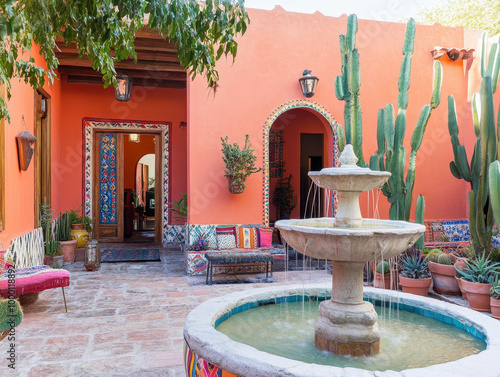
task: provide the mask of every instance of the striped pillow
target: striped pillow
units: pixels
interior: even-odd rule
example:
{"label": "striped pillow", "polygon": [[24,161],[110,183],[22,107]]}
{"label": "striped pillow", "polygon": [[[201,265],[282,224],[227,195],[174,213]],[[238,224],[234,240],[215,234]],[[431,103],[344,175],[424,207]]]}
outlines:
{"label": "striped pillow", "polygon": [[216,229],[217,244],[218,250],[229,249],[236,248],[236,226],[217,226]]}
{"label": "striped pillow", "polygon": [[254,248],[258,247],[257,244],[256,239],[257,241],[256,232],[256,228],[240,227],[238,229],[238,247],[241,248]]}

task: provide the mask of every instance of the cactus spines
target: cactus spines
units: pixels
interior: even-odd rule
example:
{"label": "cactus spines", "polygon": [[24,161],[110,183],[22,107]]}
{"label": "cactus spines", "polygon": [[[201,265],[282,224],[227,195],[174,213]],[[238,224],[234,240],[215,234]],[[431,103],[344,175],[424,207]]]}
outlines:
{"label": "cactus spines", "polygon": [[450,259],[448,255],[444,253],[437,255],[437,263],[445,265],[451,265],[451,263]]}
{"label": "cactus spines", "polygon": [[[494,162],[499,159],[500,143],[500,130],[498,120],[495,125],[494,95],[498,82],[498,72],[500,65],[500,46],[498,42],[492,45],[489,60],[486,59],[487,33],[484,33],[481,40],[481,59],[480,63],[482,76],[480,92],[474,94],[471,102],[472,110],[472,121],[476,138],[473,154],[470,163],[467,156],[465,146],[461,144],[458,137],[459,127],[457,120],[455,100],[452,96],[448,96],[448,126],[453,150],[454,160],[450,162],[450,170],[457,179],[463,179],[471,184],[471,190],[468,195],[469,209],[469,224],[472,239],[477,250],[484,250],[489,253],[493,229],[493,219],[495,207],[499,208],[498,163]],[[497,209],[497,222],[500,221],[499,214]]]}
{"label": "cactus spines", "polygon": [[338,99],[345,101],[344,110],[345,140],[345,144],[352,144],[355,152],[359,160],[358,165],[364,167],[365,165],[362,150],[362,118],[361,105],[359,95],[361,83],[360,74],[359,53],[355,46],[357,29],[357,18],[354,14],[349,16],[347,24],[347,34],[340,36],[341,59],[342,67],[341,69],[342,75],[335,78],[335,93]]}
{"label": "cactus spines", "polygon": [[69,213],[67,211],[64,213],[60,213],[58,220],[57,234],[57,238],[56,236],[57,241],[67,241],[71,240],[71,234],[70,236],[71,228],[71,221]]}
{"label": "cactus spines", "polygon": [[410,83],[411,65],[415,34],[415,21],[411,18],[406,27],[405,38],[403,49],[403,57],[398,84],[399,93],[397,102],[398,110],[395,123],[393,105],[388,105],[379,111],[377,125],[377,157],[370,158],[370,168],[376,170],[386,170],[392,173],[387,183],[383,186],[382,191],[391,204],[389,218],[396,220],[409,220],[413,197],[417,153],[422,143],[426,128],[432,112],[440,103],[442,76],[442,67],[439,61],[434,62],[433,87],[430,104],[423,107],[411,138],[411,150],[409,158],[408,168],[405,179],[406,163],[406,150],[403,145],[406,129],[406,110],[408,106],[408,94]]}

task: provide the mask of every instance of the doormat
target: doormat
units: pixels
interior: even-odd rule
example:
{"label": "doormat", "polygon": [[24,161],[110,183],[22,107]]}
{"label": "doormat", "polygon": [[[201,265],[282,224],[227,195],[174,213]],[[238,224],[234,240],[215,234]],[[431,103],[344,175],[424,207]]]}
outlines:
{"label": "doormat", "polygon": [[101,252],[101,262],[133,262],[156,261],[160,261],[160,255],[158,249],[151,250],[147,249],[141,250],[107,250]]}

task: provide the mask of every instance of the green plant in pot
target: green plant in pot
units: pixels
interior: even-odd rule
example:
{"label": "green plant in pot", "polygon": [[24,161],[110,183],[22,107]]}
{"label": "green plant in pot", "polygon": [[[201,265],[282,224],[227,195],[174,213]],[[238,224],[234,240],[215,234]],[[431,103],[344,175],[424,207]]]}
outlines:
{"label": "green plant in pot", "polygon": [[490,290],[496,278],[500,273],[500,263],[491,261],[484,253],[479,253],[475,258],[465,261],[465,267],[462,269],[455,268],[461,278],[461,282],[462,290],[465,294],[471,308],[475,310],[488,312],[491,310],[490,299]]}
{"label": "green plant in pot", "polygon": [[417,248],[413,247],[405,252],[401,258],[399,264],[400,274],[399,279],[403,292],[424,296],[428,296],[428,292],[432,281],[428,265],[428,263],[421,253]]}
{"label": "green plant in pot", "polygon": [[388,262],[384,260],[377,263],[374,276],[373,286],[377,288],[390,289],[390,266]]}
{"label": "green plant in pot", "polygon": [[293,202],[294,189],[291,182],[292,178],[291,173],[288,177],[284,177],[279,179],[277,183],[273,194],[272,203],[277,206],[280,215],[280,219],[289,219],[292,211],[296,206]]}
{"label": "green plant in pot", "polygon": [[236,143],[231,144],[227,143],[229,136],[221,137],[222,144],[223,160],[225,164],[224,176],[228,179],[229,191],[233,194],[237,194],[242,193],[247,186],[246,186],[245,182],[251,174],[259,172],[262,169],[255,167],[255,162],[257,158],[254,153],[249,140],[249,135],[245,135],[245,146],[240,150],[240,146]]}
{"label": "green plant in pot", "polygon": [[61,245],[61,252],[64,257],[64,262],[74,262],[75,256],[75,250],[77,245],[77,241],[71,237],[71,217],[68,211],[63,212],[65,213],[60,213],[57,224],[56,239]]}
{"label": "green plant in pot", "polygon": [[[174,219],[180,220],[185,222],[186,223],[188,212],[188,211],[187,193],[181,193],[182,197],[178,200],[174,202],[169,203],[170,207],[170,210],[175,214]],[[184,231],[181,238],[185,240],[186,229],[186,226],[184,224]]]}
{"label": "green plant in pot", "polygon": [[433,290],[437,293],[451,295],[460,295],[461,291],[459,285],[459,283],[456,278],[456,271],[454,265],[456,258],[453,254],[445,253],[438,249],[432,249],[426,258],[428,262],[433,282]]}
{"label": "green plant in pot", "polygon": [[500,319],[500,275],[497,274],[494,280],[490,289],[491,298],[490,299],[490,304],[491,308],[492,316],[497,319]]}
{"label": "green plant in pot", "polygon": [[86,245],[89,240],[90,234],[92,230],[92,220],[87,216],[83,212],[83,206],[81,206],[77,209],[71,209],[70,214],[72,231],[71,229],[71,238],[77,240],[77,248],[82,248]]}

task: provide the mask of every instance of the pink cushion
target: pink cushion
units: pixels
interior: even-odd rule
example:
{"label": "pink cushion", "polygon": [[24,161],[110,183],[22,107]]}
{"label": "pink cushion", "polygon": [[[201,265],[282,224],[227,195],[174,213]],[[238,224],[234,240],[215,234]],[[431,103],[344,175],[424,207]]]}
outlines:
{"label": "pink cushion", "polygon": [[[70,274],[68,271],[60,269],[53,269],[47,266],[35,266],[37,267],[21,268],[15,269],[15,296],[18,296],[24,294],[40,292],[46,289],[56,288],[69,286],[70,282]],[[2,275],[0,275],[0,296],[7,298],[9,297],[9,287],[8,280],[10,276],[8,270]]]}
{"label": "pink cushion", "polygon": [[273,228],[257,228],[258,247],[272,247]]}

